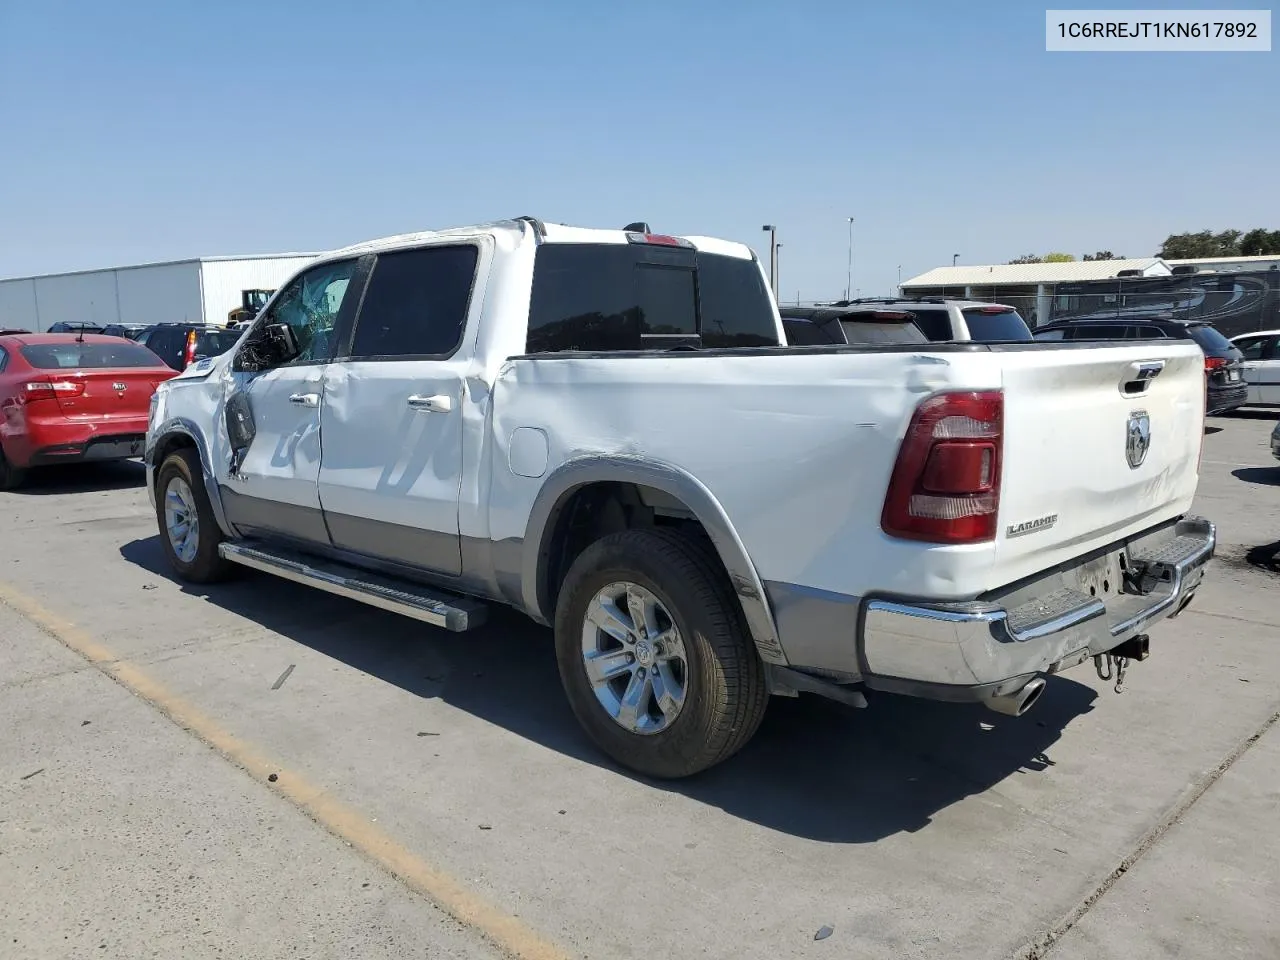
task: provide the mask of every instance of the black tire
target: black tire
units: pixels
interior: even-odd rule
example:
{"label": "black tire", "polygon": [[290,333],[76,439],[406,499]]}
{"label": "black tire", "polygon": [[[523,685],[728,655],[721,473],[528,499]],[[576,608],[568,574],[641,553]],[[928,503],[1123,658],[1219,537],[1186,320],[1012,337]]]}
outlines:
{"label": "black tire", "polygon": [[[668,530],[630,530],[607,536],[588,547],[573,563],[559,592],[555,621],[555,641],[560,675],[573,712],[591,739],[606,753],[625,767],[649,776],[674,779],[689,776],[722,762],[740,749],[754,735],[764,715],[768,699],[764,667],[757,654],[726,575],[715,558],[689,538]],[[615,721],[598,700],[587,675],[582,652],[583,630],[589,604],[599,590],[619,581],[635,583],[654,595],[665,607],[683,640],[686,659],[684,705],[665,729],[651,734],[634,733]]]}
{"label": "black tire", "polygon": [[4,454],[3,447],[0,445],[0,490],[11,490],[17,488],[24,482],[26,471],[13,466]]}
{"label": "black tire", "polygon": [[[156,501],[157,519],[162,546],[168,561],[180,579],[196,583],[211,583],[223,580],[232,574],[234,566],[219,555],[218,548],[224,538],[216,520],[203,480],[203,473],[198,453],[194,448],[182,448],[165,457],[156,475]],[[196,549],[193,557],[186,561],[179,557],[169,535],[166,522],[165,497],[170,483],[176,477],[181,478],[187,485],[193,495],[198,523]]]}

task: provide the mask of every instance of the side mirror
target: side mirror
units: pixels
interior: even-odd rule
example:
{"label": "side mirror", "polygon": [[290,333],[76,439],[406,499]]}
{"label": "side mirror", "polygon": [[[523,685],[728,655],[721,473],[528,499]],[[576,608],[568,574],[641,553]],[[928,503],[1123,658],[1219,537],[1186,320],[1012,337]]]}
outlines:
{"label": "side mirror", "polygon": [[291,326],[284,323],[273,323],[265,326],[263,332],[266,347],[275,363],[286,363],[297,357],[301,352],[296,335]]}

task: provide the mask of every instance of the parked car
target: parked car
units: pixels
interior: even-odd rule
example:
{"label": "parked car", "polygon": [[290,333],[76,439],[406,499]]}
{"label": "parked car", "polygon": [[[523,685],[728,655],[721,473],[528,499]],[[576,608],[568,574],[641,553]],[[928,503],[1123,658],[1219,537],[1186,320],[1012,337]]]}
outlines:
{"label": "parked car", "polygon": [[512,605],[553,630],[559,671],[573,713],[597,745],[621,764],[655,777],[687,776],[732,756],[756,731],[770,694],[816,693],[862,707],[866,689],[985,704],[1006,715],[1026,712],[1052,674],[1095,656],[1145,657],[1150,627],[1190,603],[1216,545],[1213,524],[1188,515],[1196,490],[1204,417],[1202,352],[1190,342],[1061,346],[1026,342],[1011,350],[973,343],[788,346],[758,258],[745,246],[720,240],[656,235],[645,224],[597,231],[522,219],[377,241],[321,256],[288,281],[231,352],[196,364],[157,390],[147,436],[148,484],[167,562],[182,580],[208,583],[243,565],[461,632],[479,624],[489,603]]}
{"label": "parked car", "polygon": [[137,337],[137,341],[158,355],[172,369],[182,371],[198,360],[219,355],[232,348],[243,334],[243,328],[229,330],[215,325],[163,323],[149,327]]}
{"label": "parked car", "polygon": [[855,306],[893,311],[906,311],[911,313],[914,321],[930,342],[988,342],[1029,341],[1033,339],[1029,327],[1013,306],[971,300],[936,298],[862,298],[822,305],[834,308]]}
{"label": "parked car", "polygon": [[0,489],[9,489],[20,484],[28,467],[141,457],[143,450],[149,405],[156,386],[174,375],[153,353],[127,340],[89,334],[21,334],[0,336]]}
{"label": "parked car", "polygon": [[1262,405],[1269,406],[1280,405],[1280,331],[1263,331],[1234,337],[1231,342],[1242,354],[1243,378],[1247,387],[1247,403],[1251,405]]}
{"label": "parked car", "polygon": [[144,324],[122,324],[110,324],[104,327],[100,332],[104,335],[121,337],[132,340],[137,340],[142,333],[150,329],[150,325]]}
{"label": "parked car", "polygon": [[1161,314],[1109,320],[1064,321],[1039,327],[1035,333],[1036,340],[1130,340],[1169,339],[1194,341],[1201,349],[1204,356],[1207,413],[1212,416],[1226,413],[1246,403],[1249,391],[1244,379],[1243,355],[1231,342],[1211,325],[1202,321],[1178,319],[1170,315]]}
{"label": "parked car", "polygon": [[70,333],[101,334],[103,329],[102,325],[85,322],[70,322],[60,321],[51,325],[47,332],[52,333]]}
{"label": "parked car", "polygon": [[913,314],[903,311],[880,310],[870,306],[826,307],[792,307],[780,307],[781,316],[787,344],[795,346],[846,344],[901,343],[925,343],[929,342],[913,319]]}

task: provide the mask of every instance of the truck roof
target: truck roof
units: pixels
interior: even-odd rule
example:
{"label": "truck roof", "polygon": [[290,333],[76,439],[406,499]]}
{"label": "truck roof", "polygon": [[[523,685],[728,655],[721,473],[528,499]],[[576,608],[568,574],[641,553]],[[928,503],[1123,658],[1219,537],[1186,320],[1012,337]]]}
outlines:
{"label": "truck roof", "polygon": [[[492,234],[507,233],[517,239],[531,229],[543,243],[586,244],[625,244],[629,242],[627,230],[591,228],[536,221],[531,218],[513,218],[499,221],[427,231],[408,233],[365,241],[323,254],[317,260],[323,260],[414,247],[440,239],[473,237],[477,234]],[[754,259],[754,252],[745,244],[704,236],[687,236],[677,238],[687,241],[700,251],[743,259]]]}

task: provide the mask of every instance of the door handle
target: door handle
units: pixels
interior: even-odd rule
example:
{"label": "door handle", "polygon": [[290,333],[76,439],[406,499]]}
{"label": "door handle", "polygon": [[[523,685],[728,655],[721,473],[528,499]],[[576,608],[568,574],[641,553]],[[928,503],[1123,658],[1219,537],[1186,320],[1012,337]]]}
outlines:
{"label": "door handle", "polygon": [[407,405],[416,411],[431,412],[450,412],[452,408],[452,398],[446,395],[425,396],[419,395],[414,395],[407,398]]}
{"label": "door handle", "polygon": [[319,405],[320,397],[318,393],[299,393],[290,395],[289,400],[292,403],[308,407],[316,407]]}

